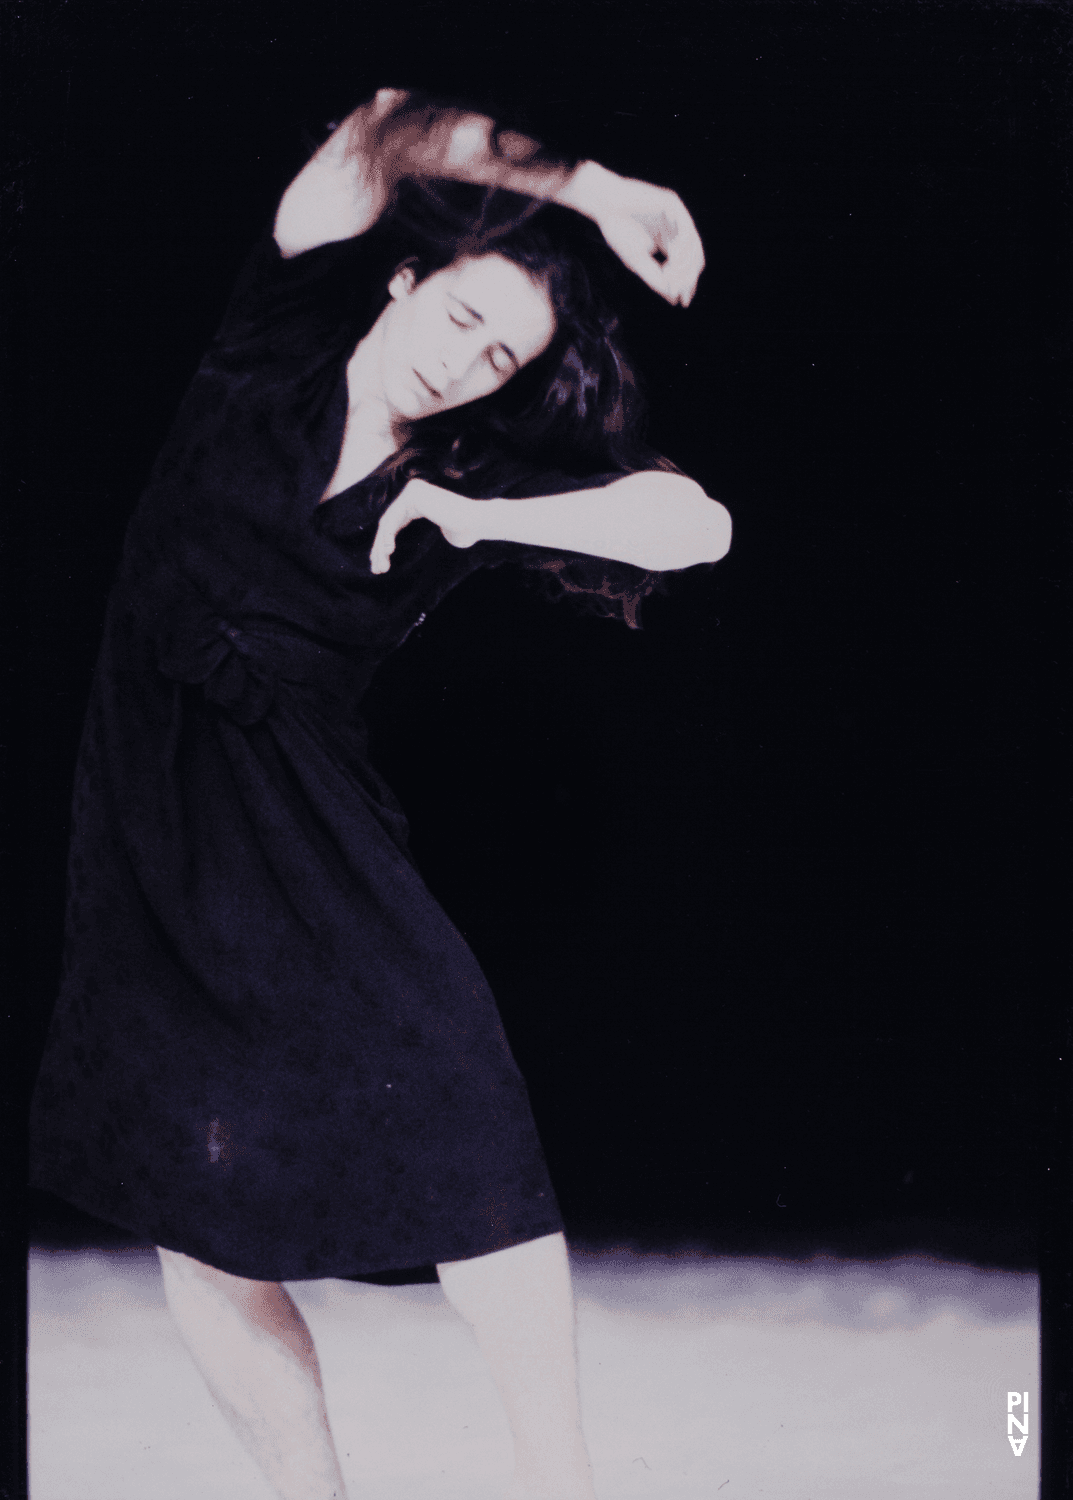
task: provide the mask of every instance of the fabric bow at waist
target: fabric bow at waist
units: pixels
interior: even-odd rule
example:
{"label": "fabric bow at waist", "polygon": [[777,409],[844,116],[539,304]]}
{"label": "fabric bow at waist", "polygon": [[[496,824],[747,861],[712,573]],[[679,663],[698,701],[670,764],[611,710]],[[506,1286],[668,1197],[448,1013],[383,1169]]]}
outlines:
{"label": "fabric bow at waist", "polygon": [[240,613],[238,620],[227,617],[202,600],[190,587],[177,598],[173,587],[144,592],[136,610],[154,640],[158,670],[173,681],[202,686],[206,698],[223,709],[236,724],[248,726],[262,719],[270,708],[281,682],[307,684],[338,701],[358,702],[371,674],[358,651],[326,641],[281,619]]}

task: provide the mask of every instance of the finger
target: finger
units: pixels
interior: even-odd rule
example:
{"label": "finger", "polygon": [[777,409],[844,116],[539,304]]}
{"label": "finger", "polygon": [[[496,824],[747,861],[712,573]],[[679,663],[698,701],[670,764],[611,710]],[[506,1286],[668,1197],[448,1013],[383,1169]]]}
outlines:
{"label": "finger", "polygon": [[[665,249],[648,241],[642,245],[637,246],[627,263],[649,288],[672,303],[676,297],[673,288],[673,262]],[[665,258],[661,264],[654,257],[657,250],[661,250]]]}
{"label": "finger", "polygon": [[704,255],[699,236],[694,232],[675,242],[668,258],[667,268],[670,273],[670,282],[674,289],[677,298],[685,303],[692,298],[704,266]]}
{"label": "finger", "polygon": [[[669,245],[664,241],[651,248],[645,258],[649,265],[656,267],[657,280],[648,283],[674,304],[691,292],[696,283],[697,273],[695,258],[688,249],[673,243]],[[655,261],[656,254],[662,255],[662,263]]]}
{"label": "finger", "polygon": [[667,214],[657,238],[660,247],[668,256],[671,281],[677,296],[682,297],[692,294],[704,265],[703,245],[697,228],[689,212],[679,200],[675,205],[675,211]]}
{"label": "finger", "polygon": [[375,574],[386,572],[390,566],[390,557],[394,550],[396,530],[386,514],[382,518],[370,550],[370,570]]}
{"label": "finger", "polygon": [[390,566],[390,558],[395,549],[398,533],[414,520],[419,518],[422,513],[416,494],[409,496],[404,493],[391,503],[381,517],[370,553],[370,567],[373,572],[386,572]]}
{"label": "finger", "polygon": [[691,266],[687,275],[680,277],[678,289],[678,302],[684,307],[688,306],[694,298],[699,280],[699,270]]}
{"label": "finger", "polygon": [[694,299],[699,283],[700,276],[704,269],[703,260],[692,277],[688,292],[683,305],[688,307]]}
{"label": "finger", "polygon": [[[673,288],[674,264],[671,247],[662,233],[657,232],[652,225],[643,225],[636,221],[620,221],[601,226],[606,241],[619,259],[653,291],[672,304],[677,298]],[[662,265],[653,258],[658,251],[665,257]]]}
{"label": "finger", "polygon": [[671,280],[677,300],[684,306],[688,305],[695,294],[700,275],[704,267],[703,256],[692,250],[681,258],[672,261],[673,273]]}
{"label": "finger", "polygon": [[700,273],[692,266],[684,268],[676,264],[663,268],[669,272],[661,292],[672,305],[688,306],[695,294]]}

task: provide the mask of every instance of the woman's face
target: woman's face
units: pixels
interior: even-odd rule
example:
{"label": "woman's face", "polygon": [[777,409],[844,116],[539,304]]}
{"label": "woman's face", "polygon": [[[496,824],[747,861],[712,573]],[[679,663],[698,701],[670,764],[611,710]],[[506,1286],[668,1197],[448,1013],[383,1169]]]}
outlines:
{"label": "woman's face", "polygon": [[498,254],[461,259],[417,283],[410,267],[398,272],[389,287],[392,301],[383,314],[380,371],[384,396],[394,417],[408,422],[460,406],[492,393],[549,346],[555,331],[555,317],[545,289],[519,266]]}

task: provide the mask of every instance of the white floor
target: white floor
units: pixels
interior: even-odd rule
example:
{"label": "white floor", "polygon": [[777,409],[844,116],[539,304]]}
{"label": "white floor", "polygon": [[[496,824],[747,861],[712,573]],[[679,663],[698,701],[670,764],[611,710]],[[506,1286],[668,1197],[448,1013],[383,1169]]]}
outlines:
{"label": "white floor", "polygon": [[[601,1500],[737,1500],[1036,1500],[1038,1482],[1038,1347],[1036,1278],[915,1258],[872,1263],[817,1259],[807,1263],[611,1253],[575,1255],[584,1418]],[[32,1500],[269,1500],[270,1492],[226,1428],[169,1323],[153,1251],[37,1251],[30,1262]],[[494,1500],[510,1466],[510,1441],[498,1401],[468,1329],[451,1313],[437,1285],[386,1289],[331,1281],[291,1285],[318,1345],[333,1427],[353,1500]],[[1007,1391],[1029,1391],[1029,1439],[1019,1458],[1007,1440]]]}

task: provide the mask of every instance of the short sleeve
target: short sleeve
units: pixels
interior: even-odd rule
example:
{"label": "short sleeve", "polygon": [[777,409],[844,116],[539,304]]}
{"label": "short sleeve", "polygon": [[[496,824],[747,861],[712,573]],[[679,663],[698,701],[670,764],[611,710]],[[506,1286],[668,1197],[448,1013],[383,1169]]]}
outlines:
{"label": "short sleeve", "polygon": [[[567,599],[585,614],[617,620],[633,629],[641,628],[640,609],[642,600],[654,592],[665,592],[667,574],[649,571],[624,562],[556,549],[509,542],[480,543],[485,552],[487,567],[508,564],[521,567],[543,594],[552,600]],[[495,492],[501,498],[521,500],[572,491],[604,487],[623,476],[618,471],[579,478],[554,470],[505,482]]]}

